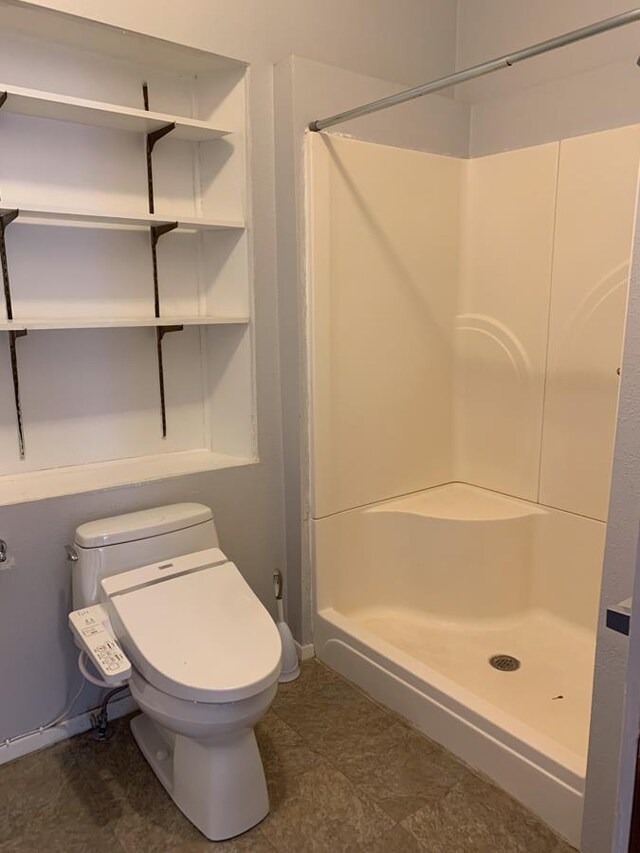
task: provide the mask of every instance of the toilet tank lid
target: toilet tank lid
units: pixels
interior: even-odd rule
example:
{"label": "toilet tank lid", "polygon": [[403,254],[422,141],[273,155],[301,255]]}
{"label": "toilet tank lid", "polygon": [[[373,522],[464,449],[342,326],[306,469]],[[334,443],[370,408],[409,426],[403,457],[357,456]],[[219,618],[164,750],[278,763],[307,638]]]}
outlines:
{"label": "toilet tank lid", "polygon": [[179,503],[120,515],[85,523],[76,528],[75,544],[83,548],[95,548],[140,540],[173,532],[212,520],[213,516],[210,507],[197,503]]}

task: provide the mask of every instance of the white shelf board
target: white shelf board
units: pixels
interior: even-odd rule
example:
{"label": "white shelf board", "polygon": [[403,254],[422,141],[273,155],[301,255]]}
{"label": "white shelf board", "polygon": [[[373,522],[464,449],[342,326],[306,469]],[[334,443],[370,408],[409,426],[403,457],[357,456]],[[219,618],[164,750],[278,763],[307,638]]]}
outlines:
{"label": "white shelf board", "polygon": [[134,483],[143,483],[208,471],[254,464],[259,461],[257,457],[242,457],[232,456],[205,449],[198,449],[164,454],[48,469],[0,476],[0,505],[7,505],[84,492],[96,491]]}
{"label": "white shelf board", "polygon": [[0,331],[41,330],[65,330],[101,328],[119,328],[154,327],[174,325],[198,325],[202,326],[215,325],[241,325],[249,323],[249,317],[245,316],[193,316],[181,317],[177,316],[156,318],[141,317],[137,318],[51,318],[47,319],[35,318],[17,318],[13,320],[0,319]]}
{"label": "white shelf board", "polygon": [[177,222],[179,231],[195,231],[243,229],[244,223],[237,220],[216,219],[210,218],[177,216],[173,217],[164,215],[139,213],[133,214],[121,214],[84,210],[71,210],[62,208],[45,206],[28,206],[12,205],[4,199],[0,208],[0,216],[18,208],[19,214],[16,222],[31,224],[44,224],[77,227],[110,227],[130,229],[148,228],[152,225],[161,225]]}
{"label": "white shelf board", "polygon": [[117,130],[145,133],[152,132],[171,123],[176,123],[170,137],[196,142],[200,142],[219,138],[231,132],[199,120],[155,112],[64,95],[4,84],[0,83],[0,92],[7,92],[7,98],[1,109],[0,115],[4,112],[75,123]]}

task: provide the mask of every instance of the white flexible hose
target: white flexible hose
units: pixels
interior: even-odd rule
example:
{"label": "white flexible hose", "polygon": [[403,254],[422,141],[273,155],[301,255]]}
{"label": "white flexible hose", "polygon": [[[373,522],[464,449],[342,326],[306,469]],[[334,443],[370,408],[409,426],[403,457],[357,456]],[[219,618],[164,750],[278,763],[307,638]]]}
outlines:
{"label": "white flexible hose", "polygon": [[87,666],[88,657],[85,651],[80,651],[78,658],[78,668],[86,680],[99,687],[108,688],[112,688],[125,685],[126,681],[122,681],[115,683],[109,683],[93,675],[88,671]]}

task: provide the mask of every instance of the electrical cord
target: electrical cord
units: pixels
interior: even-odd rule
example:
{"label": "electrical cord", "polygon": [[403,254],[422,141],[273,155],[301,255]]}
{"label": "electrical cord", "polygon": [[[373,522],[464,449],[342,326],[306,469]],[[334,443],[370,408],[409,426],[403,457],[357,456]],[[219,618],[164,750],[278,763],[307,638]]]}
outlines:
{"label": "electrical cord", "polygon": [[125,683],[109,691],[104,698],[98,714],[94,718],[94,725],[93,736],[95,740],[102,741],[107,740],[113,735],[113,730],[109,724],[108,707],[109,702],[118,694],[124,691],[128,690],[128,684]]}
{"label": "electrical cord", "polygon": [[78,667],[83,677],[82,683],[73,697],[62,712],[53,720],[34,729],[11,738],[7,738],[0,742],[0,748],[8,746],[26,737],[41,734],[45,731],[55,727],[65,720],[83,691],[87,681],[97,686],[112,688],[101,704],[100,709],[101,716],[106,719],[106,705],[113,696],[128,687],[126,682],[114,685],[108,683],[92,675],[88,670],[86,664],[87,657],[85,651],[80,651],[78,658]]}
{"label": "electrical cord", "polygon": [[62,712],[53,720],[34,729],[25,733],[9,738],[3,740],[1,746],[7,746],[26,737],[39,734],[58,725],[63,722],[77,701],[84,689],[86,682],[84,678],[78,690]]}

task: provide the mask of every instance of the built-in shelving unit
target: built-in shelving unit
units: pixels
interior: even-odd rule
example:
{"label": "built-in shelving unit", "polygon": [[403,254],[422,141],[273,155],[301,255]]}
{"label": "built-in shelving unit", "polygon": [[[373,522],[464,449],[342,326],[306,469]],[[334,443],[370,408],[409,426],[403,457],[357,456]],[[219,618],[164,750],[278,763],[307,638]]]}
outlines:
{"label": "built-in shelving unit", "polygon": [[130,229],[147,229],[152,226],[176,225],[177,230],[194,232],[215,230],[244,229],[244,223],[240,221],[178,215],[174,218],[152,213],[123,214],[86,210],[67,210],[56,207],[25,205],[9,205],[4,198],[0,211],[0,217],[17,211],[16,219],[25,224],[44,224],[75,227],[85,227],[97,226]]}
{"label": "built-in shelving unit", "polygon": [[0,336],[9,342],[5,358],[0,348],[0,391],[6,404],[0,408],[0,504],[250,463],[256,460],[253,358],[250,213],[246,178],[245,65],[236,61],[78,20],[61,27],[48,11],[25,10],[0,0],[0,135],[3,157],[0,163]]}
{"label": "built-in shelving unit", "polygon": [[81,124],[121,131],[148,134],[173,124],[173,137],[193,142],[201,142],[218,138],[227,135],[230,131],[219,128],[207,122],[173,115],[142,110],[113,104],[9,85],[0,83],[0,104],[4,110],[16,114]]}
{"label": "built-in shelving unit", "polygon": [[250,317],[212,316],[197,316],[175,317],[139,318],[80,318],[24,319],[4,320],[0,321],[0,331],[21,330],[33,331],[83,329],[134,328],[150,328],[174,325],[193,326],[238,325],[247,325],[250,321]]}

